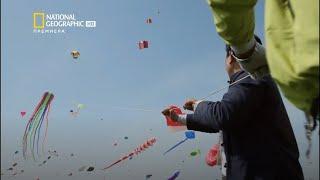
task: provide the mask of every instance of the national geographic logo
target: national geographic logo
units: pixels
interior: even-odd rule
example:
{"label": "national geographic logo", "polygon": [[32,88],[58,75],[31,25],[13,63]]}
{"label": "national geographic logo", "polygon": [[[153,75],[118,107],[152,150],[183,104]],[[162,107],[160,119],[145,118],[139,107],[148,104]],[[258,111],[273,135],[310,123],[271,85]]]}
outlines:
{"label": "national geographic logo", "polygon": [[43,29],[45,26],[45,13],[39,12],[34,12],[33,15],[33,28],[36,29]]}
{"label": "national geographic logo", "polygon": [[66,31],[71,29],[72,28],[95,28],[96,26],[96,21],[92,20],[88,21],[80,20],[77,19],[75,14],[71,13],[66,13],[68,14],[62,13],[51,13],[37,12],[33,12],[33,32],[36,33],[66,33]]}

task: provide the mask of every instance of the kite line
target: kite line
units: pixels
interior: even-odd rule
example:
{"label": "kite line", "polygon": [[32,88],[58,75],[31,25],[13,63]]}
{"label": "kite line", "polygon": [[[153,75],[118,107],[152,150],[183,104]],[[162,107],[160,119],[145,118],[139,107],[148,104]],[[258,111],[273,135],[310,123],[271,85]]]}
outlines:
{"label": "kite line", "polygon": [[[234,85],[247,78],[251,76],[250,75],[246,75],[248,76],[245,76],[229,84],[218,89],[211,92],[206,96],[200,99],[201,101],[204,100],[205,100],[210,97],[221,92],[223,90]],[[140,108],[126,107],[122,107],[114,106],[110,108],[121,110],[126,110],[141,111],[150,112],[157,111],[157,112],[159,111],[154,109],[148,108]]]}

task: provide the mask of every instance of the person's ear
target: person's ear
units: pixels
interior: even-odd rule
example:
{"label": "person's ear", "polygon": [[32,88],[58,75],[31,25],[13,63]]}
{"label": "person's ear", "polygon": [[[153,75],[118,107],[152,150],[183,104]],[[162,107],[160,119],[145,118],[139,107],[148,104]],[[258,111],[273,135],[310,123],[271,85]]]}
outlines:
{"label": "person's ear", "polygon": [[234,60],[233,56],[229,55],[226,60],[226,64],[229,65],[233,64],[233,63],[235,59]]}
{"label": "person's ear", "polygon": [[230,55],[229,60],[230,58],[230,60],[229,64],[233,64],[233,63],[237,62],[235,58],[233,57],[235,56]]}

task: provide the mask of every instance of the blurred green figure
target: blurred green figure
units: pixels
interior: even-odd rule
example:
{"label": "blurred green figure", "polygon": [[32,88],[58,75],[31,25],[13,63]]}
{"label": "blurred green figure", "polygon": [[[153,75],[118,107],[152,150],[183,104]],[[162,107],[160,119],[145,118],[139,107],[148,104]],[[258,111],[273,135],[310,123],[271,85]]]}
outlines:
{"label": "blurred green figure", "polygon": [[[207,0],[212,10],[217,32],[232,49],[232,54],[240,64],[242,68],[248,72],[252,78],[260,78],[266,74],[270,73],[280,87],[286,98],[298,108],[306,113],[309,118],[311,115],[313,120],[317,118],[319,111],[319,0],[309,0],[305,1],[293,0],[265,0],[265,23],[266,51],[255,42],[254,35],[255,22],[254,19],[254,7],[257,1],[255,0]],[[314,127],[316,123],[314,120]]]}

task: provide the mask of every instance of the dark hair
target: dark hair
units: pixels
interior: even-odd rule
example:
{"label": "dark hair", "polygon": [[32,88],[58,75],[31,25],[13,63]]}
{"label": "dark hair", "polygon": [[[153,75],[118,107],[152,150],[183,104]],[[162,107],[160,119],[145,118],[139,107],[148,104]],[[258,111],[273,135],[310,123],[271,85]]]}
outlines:
{"label": "dark hair", "polygon": [[[230,54],[231,49],[230,45],[226,45],[226,49],[225,47],[226,52],[226,56],[227,58]],[[262,45],[261,39],[256,35],[254,35],[255,40],[260,44]]]}

